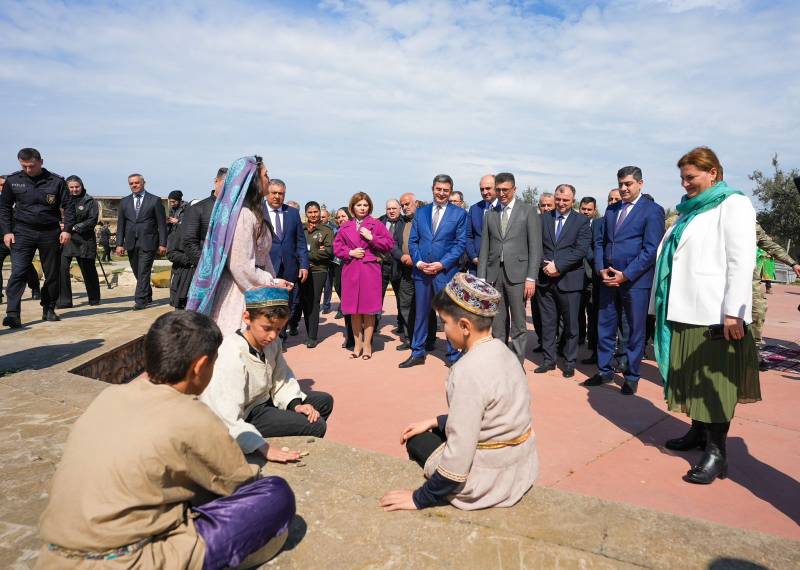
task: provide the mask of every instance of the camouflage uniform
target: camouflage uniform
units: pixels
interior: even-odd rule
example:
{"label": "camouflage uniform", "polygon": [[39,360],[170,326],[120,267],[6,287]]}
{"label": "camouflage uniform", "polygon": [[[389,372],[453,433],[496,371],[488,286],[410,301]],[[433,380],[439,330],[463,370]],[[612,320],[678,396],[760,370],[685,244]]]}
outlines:
{"label": "camouflage uniform", "polygon": [[[754,268],[752,288],[753,301],[752,306],[752,323],[751,328],[754,339],[759,346],[762,344],[762,332],[765,320],[767,309],[767,299],[763,288],[761,284],[761,276],[758,267]],[[782,247],[774,242],[771,237],[767,235],[760,225],[756,224],[757,247],[765,251],[775,259],[791,267],[797,263]]]}

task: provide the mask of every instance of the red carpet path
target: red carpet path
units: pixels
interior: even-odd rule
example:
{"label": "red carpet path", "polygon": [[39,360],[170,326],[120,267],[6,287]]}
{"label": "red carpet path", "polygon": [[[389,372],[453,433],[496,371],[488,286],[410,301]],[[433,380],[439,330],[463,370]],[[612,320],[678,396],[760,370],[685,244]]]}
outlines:
{"label": "red carpet path", "polygon": [[[652,359],[643,362],[640,389],[635,397],[622,396],[616,383],[588,390],[578,384],[596,371],[594,366],[580,365],[573,379],[564,379],[559,371],[537,376],[532,372],[542,357],[529,352],[525,367],[532,394],[532,408],[541,466],[538,484],[800,540],[800,367],[784,361],[779,369],[761,373],[762,402],[739,406],[728,439],[730,478],[705,486],[687,484],[680,479],[701,452],[677,453],[664,449],[664,440],[684,434],[688,426],[687,417],[666,413],[658,372]],[[324,340],[313,351],[304,346],[305,333],[289,338],[287,359],[305,388],[329,391],[336,399],[327,437],[335,441],[400,457],[406,457],[398,436],[409,422],[446,412],[444,386],[448,370],[443,364],[444,342],[440,332],[436,350],[423,366],[402,370],[396,366],[411,353],[395,351],[399,340],[390,332],[394,325],[395,299],[387,296],[381,334],[376,337],[374,357],[369,361],[350,359],[350,353],[341,348],[343,320],[335,320],[332,313],[322,317],[319,336]],[[800,341],[800,287],[774,286],[765,331],[767,342],[796,350]],[[529,349],[535,346],[535,334],[530,330]],[[583,346],[578,359],[589,355]]]}

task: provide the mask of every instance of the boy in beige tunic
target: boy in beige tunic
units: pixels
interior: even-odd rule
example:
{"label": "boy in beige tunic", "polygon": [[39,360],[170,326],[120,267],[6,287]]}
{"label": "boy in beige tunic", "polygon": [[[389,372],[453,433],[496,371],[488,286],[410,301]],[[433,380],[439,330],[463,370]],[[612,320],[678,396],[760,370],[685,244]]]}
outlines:
{"label": "boy in beige tunic", "polygon": [[378,503],[386,510],[417,509],[449,503],[463,510],[512,506],[532,487],[538,473],[538,461],[530,409],[530,392],[524,371],[515,355],[502,341],[492,338],[491,327],[500,297],[494,288],[470,274],[458,273],[433,302],[444,323],[445,332],[452,345],[466,353],[451,367],[446,386],[449,414],[410,424],[402,433],[401,441],[406,444],[409,456],[423,467],[427,481],[415,491],[397,490],[386,493]]}
{"label": "boy in beige tunic", "polygon": [[[278,551],[287,535],[288,524],[295,512],[294,494],[283,479],[274,476],[261,479],[259,467],[249,464],[221,421],[197,397],[209,382],[222,335],[213,321],[198,313],[176,311],[158,317],[144,340],[147,377],[102,391],[72,427],[62,459],[51,483],[50,500],[40,520],[40,532],[45,544],[39,555],[37,569],[207,569],[239,566],[250,554],[260,550],[257,562]],[[223,497],[198,507],[189,507],[209,492]],[[247,515],[255,509],[258,519]]]}

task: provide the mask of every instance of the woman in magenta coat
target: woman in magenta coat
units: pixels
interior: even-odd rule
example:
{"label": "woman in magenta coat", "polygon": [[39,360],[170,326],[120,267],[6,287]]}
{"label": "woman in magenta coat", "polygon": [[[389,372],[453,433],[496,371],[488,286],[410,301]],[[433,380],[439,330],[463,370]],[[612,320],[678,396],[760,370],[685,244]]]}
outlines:
{"label": "woman in magenta coat", "polygon": [[351,357],[369,359],[372,355],[372,340],[375,324],[375,316],[382,311],[382,279],[381,258],[389,252],[395,244],[393,238],[384,225],[370,215],[373,209],[373,203],[366,193],[360,192],[353,195],[348,206],[353,218],[341,226],[334,240],[334,254],[343,261],[341,312],[353,316],[351,321],[355,342],[355,347]]}

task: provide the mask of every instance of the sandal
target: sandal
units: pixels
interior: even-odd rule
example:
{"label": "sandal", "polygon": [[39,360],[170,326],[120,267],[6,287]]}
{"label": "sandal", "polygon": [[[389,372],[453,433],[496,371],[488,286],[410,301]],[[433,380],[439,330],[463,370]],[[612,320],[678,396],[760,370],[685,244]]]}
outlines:
{"label": "sandal", "polygon": [[371,359],[372,355],[373,354],[365,354],[361,356],[362,360],[367,360]]}
{"label": "sandal", "polygon": [[362,351],[360,351],[357,353],[354,351],[350,353],[350,358],[353,359],[357,359],[362,356],[363,348]]}

